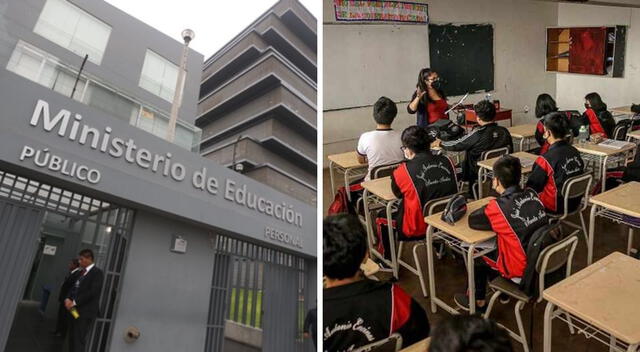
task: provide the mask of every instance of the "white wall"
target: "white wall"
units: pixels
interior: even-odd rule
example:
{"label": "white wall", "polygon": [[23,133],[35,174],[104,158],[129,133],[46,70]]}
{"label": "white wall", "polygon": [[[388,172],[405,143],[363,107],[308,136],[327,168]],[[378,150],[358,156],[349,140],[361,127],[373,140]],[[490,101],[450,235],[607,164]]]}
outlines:
{"label": "white wall", "polygon": [[[557,14],[558,4],[553,3],[519,0],[417,0],[429,4],[429,13],[432,23],[492,23],[494,27],[495,97],[501,101],[501,106],[514,109],[514,124],[535,120],[531,110],[525,115],[524,106],[533,107],[538,94],[544,92],[554,95],[556,91],[556,75],[545,73],[546,28],[557,25]],[[372,106],[351,109],[323,111],[324,148],[324,165],[327,166],[326,155],[353,150],[360,134],[375,127],[372,117]],[[370,84],[372,96],[404,96],[405,101],[398,101],[399,114],[393,127],[400,129],[415,123],[415,115],[406,114],[406,104],[413,91],[417,74],[420,68],[429,66],[428,51],[428,37],[426,32],[424,38],[424,64],[413,67],[402,67],[406,74],[401,77],[387,77],[363,70],[369,76],[361,79],[380,80],[374,84]],[[371,52],[380,51],[402,52],[417,43],[396,36],[394,41],[373,40],[369,43]],[[359,97],[359,93],[350,92],[346,77],[339,77],[345,84],[324,85],[324,106],[337,105],[331,98],[340,95],[343,99],[351,95]],[[328,43],[325,35],[324,44],[324,82],[337,81],[325,75],[339,71],[333,68],[340,61],[331,61],[336,55],[328,51],[347,46],[348,43]],[[324,0],[324,22],[335,28],[341,26],[352,31],[356,25],[360,31],[366,31],[372,24],[355,24],[337,25],[331,0]],[[484,94],[477,94],[469,98],[466,102],[477,102]],[[342,60],[348,60],[348,56],[341,54]],[[399,93],[396,87],[406,87]],[[395,26],[388,24],[390,32]],[[449,97],[451,103],[457,98]],[[398,65],[394,61],[387,65]],[[360,79],[351,76],[347,79]],[[342,37],[333,35],[337,40]]]}
{"label": "white wall", "polygon": [[560,3],[558,13],[558,26],[589,26],[612,25],[625,25],[629,26],[627,34],[627,43],[624,78],[614,78],[590,75],[585,75],[565,73],[558,73],[556,77],[557,87],[557,100],[560,107],[568,109],[576,109],[583,110],[584,96],[591,92],[598,92],[610,108],[640,102],[640,9]]}

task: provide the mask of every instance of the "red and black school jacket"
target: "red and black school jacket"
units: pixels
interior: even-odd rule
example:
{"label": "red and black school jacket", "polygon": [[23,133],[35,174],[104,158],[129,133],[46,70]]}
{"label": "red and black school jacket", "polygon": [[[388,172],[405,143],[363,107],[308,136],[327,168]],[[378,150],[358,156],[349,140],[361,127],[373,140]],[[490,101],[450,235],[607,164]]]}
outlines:
{"label": "red and black school jacket", "polygon": [[[536,126],[535,137],[536,140],[541,147],[541,148],[538,154],[541,155],[545,153],[548,149],[550,145],[543,136],[544,134],[544,128],[545,118],[556,112],[553,112],[540,118]],[[573,136],[576,137],[579,135],[579,129],[582,122],[582,118],[580,117],[575,119],[575,123],[572,118],[573,116],[572,111],[559,111],[566,116],[570,126]]]}
{"label": "red and black school jacket", "polygon": [[388,337],[392,334],[398,332],[402,337],[404,345],[410,345],[429,336],[430,328],[429,323],[424,309],[401,288],[397,285],[364,279],[350,284],[324,289],[323,294],[324,307],[323,312],[323,327],[322,334],[324,351],[338,352],[351,350]]}
{"label": "red and black school jacket", "polygon": [[545,138],[543,137],[544,133],[544,120],[545,119],[541,118],[536,125],[535,138],[539,145],[541,146],[539,154],[541,155],[545,153],[549,149],[549,145]]}
{"label": "red and black school jacket", "polygon": [[416,154],[414,158],[399,165],[391,176],[392,189],[397,198],[401,199],[398,211],[396,215],[396,226],[400,239],[416,239],[425,237],[427,225],[424,221],[423,207],[428,201],[446,196],[455,194],[457,190],[457,178],[454,164],[450,158],[442,155],[434,155],[429,151]]}
{"label": "red and black school jacket", "polygon": [[507,189],[496,199],[491,200],[487,205],[473,212],[469,218],[469,227],[480,230],[493,230],[497,236],[497,245],[498,255],[495,261],[487,257],[483,258],[487,264],[506,278],[517,278],[523,276],[527,265],[526,248],[531,237],[536,230],[549,222],[542,203],[535,192],[529,189],[523,191],[519,186],[514,186]]}
{"label": "red and black school jacket", "polygon": [[[527,187],[532,189],[537,192],[540,199],[549,213],[562,213],[564,210],[564,202],[561,193],[563,187],[565,183],[569,178],[580,175],[584,173],[584,163],[578,150],[565,141],[558,141],[552,145],[544,155],[540,155],[536,160],[527,181]],[[579,199],[577,200],[571,200],[569,204],[572,211],[579,203]]]}
{"label": "red and black school jacket", "polygon": [[615,128],[615,121],[612,116],[609,112],[605,110],[598,112],[590,108],[583,113],[582,120],[584,124],[589,126],[590,135],[595,134],[602,134],[606,138],[613,138],[613,132]]}

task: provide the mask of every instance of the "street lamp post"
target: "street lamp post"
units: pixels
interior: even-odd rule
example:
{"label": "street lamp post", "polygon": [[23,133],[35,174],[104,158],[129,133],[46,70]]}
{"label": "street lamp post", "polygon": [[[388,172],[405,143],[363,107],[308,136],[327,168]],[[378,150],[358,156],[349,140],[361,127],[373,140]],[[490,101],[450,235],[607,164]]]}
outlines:
{"label": "street lamp post", "polygon": [[175,132],[179,109],[181,105],[186,74],[186,65],[188,53],[188,48],[190,41],[194,39],[195,35],[194,31],[190,29],[186,29],[181,32],[184,42],[184,43],[176,85],[171,111],[170,118],[166,134],[166,138],[169,142],[173,142],[175,138]]}

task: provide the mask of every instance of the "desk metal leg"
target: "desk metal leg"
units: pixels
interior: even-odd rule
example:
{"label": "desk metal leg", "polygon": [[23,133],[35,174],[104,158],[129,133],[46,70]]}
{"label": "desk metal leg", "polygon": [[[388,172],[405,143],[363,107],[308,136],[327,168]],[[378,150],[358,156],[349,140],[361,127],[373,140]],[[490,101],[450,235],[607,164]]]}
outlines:
{"label": "desk metal leg", "polygon": [[372,254],[376,255],[377,251],[374,249],[374,245],[372,229],[372,223],[370,211],[368,203],[368,199],[369,193],[367,189],[364,189],[363,194],[363,206],[365,215],[366,229],[367,236],[369,245],[369,249],[372,253]]}
{"label": "desk metal leg", "polygon": [[477,192],[478,198],[476,199],[482,199],[483,197],[482,192],[483,188],[482,185],[482,181],[484,170],[481,166],[478,170],[478,181],[477,185],[478,189],[478,194]]}
{"label": "desk metal leg", "polygon": [[426,239],[427,263],[428,267],[429,283],[429,294],[431,298],[430,301],[431,309],[432,313],[436,313],[436,303],[435,274],[434,266],[433,249],[433,242],[434,226],[428,226],[425,241]]}
{"label": "desk metal leg", "polygon": [[631,255],[633,250],[633,242],[634,232],[633,227],[629,227],[628,232],[628,240],[627,251],[627,255]]}
{"label": "desk metal leg", "polygon": [[593,260],[593,248],[594,244],[595,226],[595,220],[598,207],[597,205],[593,204],[591,209],[589,223],[589,230],[587,246],[587,265],[591,265]]}
{"label": "desk metal leg", "polygon": [[525,138],[521,138],[520,141],[519,145],[520,149],[519,150],[520,152],[524,151],[524,144]]}
{"label": "desk metal leg", "polygon": [[543,340],[543,352],[551,352],[552,330],[552,324],[554,305],[549,301],[545,309],[544,319]]}
{"label": "desk metal leg", "polygon": [[476,310],[475,287],[475,275],[474,260],[474,256],[475,244],[470,244],[467,255],[468,284],[468,294],[469,308],[470,314],[474,314]]}
{"label": "desk metal leg", "polygon": [[606,170],[607,164],[608,156],[605,156],[603,159],[602,165],[601,176],[601,189],[600,193],[602,193],[606,191],[606,180],[607,168]]}
{"label": "desk metal leg", "polygon": [[344,183],[345,189],[347,196],[348,201],[351,201],[351,196],[349,180],[349,171],[351,170],[350,168],[346,168],[345,170],[344,168]]}
{"label": "desk metal leg", "polygon": [[330,180],[331,190],[331,191],[330,195],[333,196],[336,191],[335,186],[334,173],[334,169],[335,165],[333,161],[329,161]]}
{"label": "desk metal leg", "polygon": [[393,222],[392,213],[392,207],[395,201],[388,201],[386,208],[386,213],[388,230],[388,234],[390,253],[391,257],[393,274],[394,278],[399,279],[399,269],[398,258],[401,254],[396,252],[396,242],[394,234]]}

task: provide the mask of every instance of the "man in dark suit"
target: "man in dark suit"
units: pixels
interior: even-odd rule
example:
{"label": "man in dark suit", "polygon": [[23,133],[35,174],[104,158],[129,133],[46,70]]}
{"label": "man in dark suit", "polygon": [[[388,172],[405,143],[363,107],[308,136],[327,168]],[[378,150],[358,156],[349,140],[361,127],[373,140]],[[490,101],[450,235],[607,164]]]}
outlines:
{"label": "man in dark suit", "polygon": [[104,276],[102,270],[96,267],[94,263],[94,255],[92,250],[88,249],[80,251],[78,259],[81,269],[79,274],[65,301],[65,306],[70,312],[74,307],[80,315],[76,318],[71,320],[70,341],[69,339],[70,352],[85,352],[87,339],[87,335],[99,313],[99,301],[102,289]]}
{"label": "man in dark suit", "polygon": [[80,272],[79,262],[77,258],[73,258],[69,263],[68,267],[69,271],[64,280],[61,286],[58,298],[59,305],[56,328],[53,333],[55,335],[59,337],[65,337],[68,328],[70,316],[64,304],[65,299],[68,297],[70,290],[77,280],[77,276]]}

